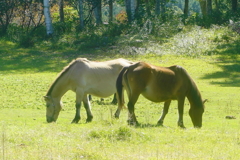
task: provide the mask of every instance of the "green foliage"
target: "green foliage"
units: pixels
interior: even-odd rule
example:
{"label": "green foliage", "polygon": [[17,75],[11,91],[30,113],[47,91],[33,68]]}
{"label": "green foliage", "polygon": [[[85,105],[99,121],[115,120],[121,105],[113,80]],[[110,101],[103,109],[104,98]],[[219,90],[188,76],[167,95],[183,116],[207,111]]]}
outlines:
{"label": "green foliage", "polygon": [[77,10],[76,10],[72,7],[66,6],[64,9],[64,17],[65,21],[64,22],[60,22],[59,17],[59,12],[53,12],[52,17],[53,24],[54,28],[54,31],[56,35],[62,35],[66,33],[69,33],[77,31],[75,29],[77,25],[78,27],[78,22],[79,18],[78,15]]}
{"label": "green foliage", "polygon": [[125,27],[121,24],[114,24],[113,22],[113,24],[97,26],[98,27],[93,27],[86,29],[82,32],[79,33],[76,37],[76,39],[74,43],[79,50],[82,49],[95,48],[108,46],[114,44],[116,39],[120,36]]}
{"label": "green foliage", "polygon": [[[136,20],[129,24],[127,22],[126,12],[122,11],[123,7],[116,3],[118,14],[115,10],[113,15],[116,15],[116,22],[108,24],[100,25],[96,26],[92,23],[86,23],[85,29],[79,31],[79,19],[78,11],[74,8],[68,5],[64,7],[65,22],[59,22],[59,13],[57,10],[57,5],[54,5],[52,15],[54,30],[54,35],[50,37],[46,37],[45,25],[29,26],[20,26],[15,23],[11,23],[9,24],[6,37],[20,46],[24,48],[28,48],[37,45],[46,44],[51,49],[63,49],[67,47],[71,50],[85,50],[89,48],[103,48],[107,46],[124,45],[128,45],[125,49],[129,51],[119,51],[124,53],[130,52],[130,54],[135,54],[135,52],[145,52],[146,50],[144,44],[152,45],[147,42],[153,39],[161,44],[167,42],[169,38],[179,35],[181,31],[189,26],[194,25],[202,26],[206,28],[210,28],[212,24],[219,24],[228,23],[230,18],[237,21],[238,13],[233,14],[228,3],[224,2],[219,3],[219,10],[213,9],[212,15],[207,18],[202,16],[199,12],[199,4],[195,1],[190,1],[190,14],[183,25],[183,0],[179,1],[168,1],[165,13],[165,15],[155,16],[153,10],[150,15],[146,14],[146,4],[142,2],[139,11],[140,16],[136,16]],[[107,20],[108,7],[104,7],[104,12],[105,20]],[[155,3],[149,2],[150,7],[154,8]],[[87,17],[90,22],[92,17]]]}
{"label": "green foliage", "polygon": [[[78,18],[78,14],[77,10],[72,7],[67,5],[67,6],[64,7],[64,17],[66,22],[76,22],[76,21]],[[53,12],[52,17],[53,23],[58,22],[59,22],[59,12]]]}
{"label": "green foliage", "polygon": [[31,31],[28,31],[24,28],[20,28],[15,24],[11,24],[8,29],[8,30],[6,38],[11,41],[16,43],[21,47],[26,48],[33,47],[37,42],[41,42],[42,40],[46,39],[46,35],[45,33],[46,31],[44,26],[41,26],[41,25],[36,28],[35,27],[28,29]]}

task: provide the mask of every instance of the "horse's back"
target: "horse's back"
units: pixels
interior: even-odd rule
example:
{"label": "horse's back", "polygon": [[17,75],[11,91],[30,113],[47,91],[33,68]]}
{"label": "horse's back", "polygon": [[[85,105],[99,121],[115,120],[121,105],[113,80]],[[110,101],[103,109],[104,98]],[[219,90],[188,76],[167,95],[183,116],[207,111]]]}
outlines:
{"label": "horse's back", "polygon": [[90,94],[101,97],[107,97],[116,92],[115,83],[118,75],[121,69],[125,66],[126,66],[130,65],[130,61],[123,59],[118,59],[107,61],[103,61],[99,62],[95,61],[90,61],[86,59],[77,59],[75,64],[72,68],[71,75],[69,76],[71,80],[73,85],[82,88],[86,94]]}
{"label": "horse's back", "polygon": [[[97,62],[100,63],[101,63],[106,66],[109,67],[118,69],[120,71],[122,68],[130,65],[134,63],[130,61],[122,58],[118,58],[118,59],[111,60],[103,62]],[[97,65],[99,64],[95,64]]]}
{"label": "horse's back", "polygon": [[153,65],[143,62],[139,62],[129,67],[129,69],[127,75],[129,85],[131,88],[132,92],[137,92],[141,94],[148,99],[155,102],[159,102],[164,101],[168,99],[177,99],[177,97],[181,94],[186,94],[187,82],[187,77],[184,72],[182,67],[178,66],[165,67],[161,67]]}

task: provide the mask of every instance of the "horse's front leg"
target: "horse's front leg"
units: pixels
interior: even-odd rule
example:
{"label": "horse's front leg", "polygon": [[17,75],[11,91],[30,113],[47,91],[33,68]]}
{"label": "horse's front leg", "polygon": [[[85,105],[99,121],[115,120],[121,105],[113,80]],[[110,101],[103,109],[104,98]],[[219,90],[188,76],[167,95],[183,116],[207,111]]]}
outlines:
{"label": "horse's front leg", "polygon": [[92,115],[90,103],[88,98],[87,95],[84,95],[83,100],[84,107],[86,111],[87,115],[86,123],[87,122],[91,122],[93,118],[93,115]]}
{"label": "horse's front leg", "polygon": [[178,99],[178,114],[179,112],[178,126],[182,128],[185,128],[183,121],[184,106],[185,98],[186,97],[181,97],[179,98]]}
{"label": "horse's front leg", "polygon": [[157,125],[163,126],[164,119],[166,115],[168,112],[171,101],[172,100],[169,100],[165,102],[164,105],[164,106],[161,117],[160,118],[158,121]]}
{"label": "horse's front leg", "polygon": [[76,102],[76,111],[75,116],[71,123],[78,123],[81,118],[80,116],[81,102],[80,100],[80,102]]}
{"label": "horse's front leg", "polygon": [[76,93],[76,113],[74,119],[73,118],[72,123],[78,123],[81,118],[80,114],[81,104],[83,97],[84,94],[81,88],[77,88]]}

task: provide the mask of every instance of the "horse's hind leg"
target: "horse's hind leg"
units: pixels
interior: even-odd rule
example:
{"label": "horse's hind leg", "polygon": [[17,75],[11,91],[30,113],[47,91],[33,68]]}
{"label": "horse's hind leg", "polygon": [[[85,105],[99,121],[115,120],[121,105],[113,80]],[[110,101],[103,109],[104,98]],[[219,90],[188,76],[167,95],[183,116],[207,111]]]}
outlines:
{"label": "horse's hind leg", "polygon": [[166,115],[168,112],[171,101],[172,100],[169,100],[165,102],[164,105],[163,111],[161,116],[159,120],[158,121],[157,125],[161,125],[162,127],[164,120],[164,119]]}
{"label": "horse's hind leg", "polygon": [[[118,105],[118,107],[114,115],[114,117],[118,119],[121,111],[122,109],[123,108]],[[116,102],[117,100],[117,93],[114,94],[114,100],[116,97]],[[124,96],[122,97],[123,99],[124,102]],[[116,103],[117,105],[117,102]],[[124,105],[124,107],[125,107],[125,106]]]}
{"label": "horse's hind leg", "polygon": [[137,125],[138,123],[137,119],[136,118],[134,110],[135,110],[134,105],[132,102],[129,102],[128,105],[129,114],[128,115],[129,119],[128,117],[128,124],[131,125]]}
{"label": "horse's hind leg", "polygon": [[88,97],[89,101],[92,101],[92,96],[90,94]]}
{"label": "horse's hind leg", "polygon": [[83,99],[84,108],[85,108],[87,115],[86,123],[87,122],[91,122],[93,118],[93,115],[92,115],[90,103],[86,94]]}
{"label": "horse's hind leg", "polygon": [[111,103],[115,105],[117,104],[117,99],[116,94],[115,92],[113,99]]}
{"label": "horse's hind leg", "polygon": [[132,94],[136,96],[129,97],[129,101],[127,105],[128,107],[129,114],[128,115],[128,124],[130,125],[134,125],[138,124],[138,122],[136,118],[134,110],[135,110],[134,105],[135,107],[135,103],[136,103],[139,96],[139,93],[138,95],[136,94]]}

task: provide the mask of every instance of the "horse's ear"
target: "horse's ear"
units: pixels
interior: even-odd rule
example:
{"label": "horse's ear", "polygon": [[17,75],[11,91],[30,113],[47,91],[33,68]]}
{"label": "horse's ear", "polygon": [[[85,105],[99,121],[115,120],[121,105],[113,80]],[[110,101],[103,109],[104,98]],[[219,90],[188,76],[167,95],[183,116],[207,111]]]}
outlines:
{"label": "horse's ear", "polygon": [[208,99],[204,99],[206,100],[203,100],[203,104],[208,101]]}

